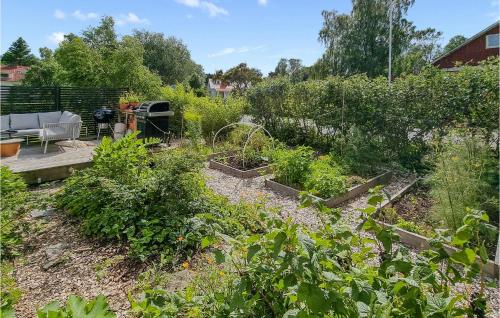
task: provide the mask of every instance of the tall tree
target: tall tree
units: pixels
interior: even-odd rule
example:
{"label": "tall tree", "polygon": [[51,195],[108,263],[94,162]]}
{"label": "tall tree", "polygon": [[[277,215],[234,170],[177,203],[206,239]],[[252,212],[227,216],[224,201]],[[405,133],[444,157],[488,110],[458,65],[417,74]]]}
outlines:
{"label": "tall tree", "polygon": [[224,81],[231,84],[235,87],[236,91],[240,93],[247,88],[256,83],[262,80],[262,72],[255,68],[251,68],[245,63],[241,63],[236,66],[226,71],[222,77]]}
{"label": "tall tree", "polygon": [[204,82],[204,73],[202,67],[194,62],[191,58],[190,52],[184,43],[180,40],[174,37],[165,37],[163,33],[158,33],[146,31],[134,30],[134,37],[140,41],[144,47],[144,63],[147,67],[160,75],[164,84],[174,84],[181,82],[188,83],[193,77],[197,77],[196,83],[199,81]]}
{"label": "tall tree", "polygon": [[32,54],[30,49],[26,41],[20,36],[16,41],[14,41],[6,52],[2,55],[1,60],[2,64],[12,65],[16,65],[31,66],[37,61],[36,57]]}
{"label": "tall tree", "polygon": [[66,76],[63,68],[55,59],[52,50],[45,47],[39,49],[40,53],[41,59],[36,63],[27,71],[25,79],[23,81],[23,85],[36,86],[55,86],[68,85],[69,83],[65,81]]}
{"label": "tall tree", "polygon": [[463,44],[467,39],[465,36],[461,35],[457,35],[453,37],[452,37],[445,46],[442,53],[447,53],[453,50]]}
{"label": "tall tree", "polygon": [[108,16],[104,16],[101,20],[99,25],[95,27],[90,27],[82,32],[82,40],[92,49],[98,51],[100,55],[106,58],[118,47],[118,43],[117,36],[115,30],[115,23],[112,17]]}
{"label": "tall tree", "polygon": [[323,11],[324,24],[319,34],[319,40],[327,47],[323,58],[333,74],[349,75],[359,73],[365,73],[371,77],[387,74],[389,39],[389,14],[390,4],[393,3],[393,9],[392,54],[395,60],[410,49],[415,41],[427,41],[428,37],[435,37],[434,29],[417,30],[411,21],[405,18],[408,10],[413,4],[415,0],[352,0],[352,10],[350,14],[340,14],[335,11]]}
{"label": "tall tree", "polygon": [[293,82],[298,82],[306,80],[309,76],[307,68],[304,67],[300,59],[292,58],[291,59],[281,58],[276,67],[274,72],[269,73],[270,77],[280,76],[284,76],[289,78]]}

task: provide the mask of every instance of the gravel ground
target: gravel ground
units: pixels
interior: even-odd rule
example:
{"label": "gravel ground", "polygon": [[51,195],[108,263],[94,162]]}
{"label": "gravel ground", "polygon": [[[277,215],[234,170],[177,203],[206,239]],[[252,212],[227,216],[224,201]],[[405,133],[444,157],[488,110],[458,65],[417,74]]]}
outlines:
{"label": "gravel ground", "polygon": [[[321,223],[319,212],[312,208],[300,209],[298,200],[277,194],[265,187],[264,182],[267,176],[260,177],[252,179],[240,179],[225,174],[219,171],[207,168],[204,172],[207,177],[207,185],[216,192],[229,198],[231,202],[238,202],[242,200],[251,202],[265,198],[267,206],[272,207],[280,208],[280,213],[282,217],[290,217],[294,222],[302,224],[314,229],[318,228]],[[348,225],[354,230],[359,223],[359,212],[356,210],[365,207],[368,197],[368,193],[349,201],[340,206],[342,217],[340,222]],[[488,297],[488,304],[489,312],[487,316],[496,318],[500,317],[500,293],[498,288],[487,288],[486,293]],[[383,191],[389,198],[394,195],[407,184],[409,184],[409,177],[398,175],[393,178],[390,184],[384,187]],[[466,292],[469,294],[471,289],[474,290],[479,286],[467,286],[460,284],[454,287],[455,292],[461,294]],[[418,251],[409,249],[415,258]]]}

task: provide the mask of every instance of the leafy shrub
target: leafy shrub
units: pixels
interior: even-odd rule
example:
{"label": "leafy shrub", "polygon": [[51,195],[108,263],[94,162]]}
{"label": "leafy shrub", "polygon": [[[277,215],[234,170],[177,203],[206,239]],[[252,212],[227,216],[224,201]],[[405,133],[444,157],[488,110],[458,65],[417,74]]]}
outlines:
{"label": "leafy shrub", "polygon": [[37,310],[37,318],[45,318],[49,317],[54,318],[76,318],[89,317],[112,318],[116,317],[115,313],[111,311],[105,297],[101,295],[97,296],[94,300],[87,301],[78,296],[70,295],[65,306],[61,306],[57,301],[51,302],[42,308]]}
{"label": "leafy shrub", "polygon": [[175,88],[169,87],[162,88],[162,98],[171,102],[171,108],[174,112],[174,116],[171,121],[171,129],[178,134],[184,133],[183,128],[183,113],[187,111],[194,112],[201,116],[201,127],[203,136],[207,141],[221,128],[226,125],[237,121],[241,118],[245,105],[245,101],[241,98],[231,97],[226,99],[207,97],[198,97],[194,92],[183,85],[179,84]]}
{"label": "leafy shrub", "polygon": [[316,160],[311,165],[311,172],[304,184],[305,188],[315,195],[325,198],[333,197],[345,193],[348,189],[348,178],[342,174],[340,168],[331,165],[331,160],[329,156],[323,156]]}
{"label": "leafy shrub", "polygon": [[[394,317],[433,316],[461,316],[479,312],[484,315],[486,310],[482,303],[484,296],[482,288],[478,294],[451,294],[449,284],[468,283],[481,276],[481,266],[476,262],[475,255],[481,255],[481,264],[486,262],[483,244],[473,245],[469,239],[486,226],[487,216],[479,211],[469,214],[464,221],[465,227],[450,237],[442,236],[433,241],[431,249],[420,253],[417,262],[404,247],[398,244],[398,238],[391,228],[379,227],[372,217],[377,205],[382,202],[383,196],[375,191],[369,201],[369,206],[361,211],[364,219],[359,227],[374,234],[372,240],[337,224],[327,223],[320,231],[310,232],[300,227],[277,219],[269,222],[264,235],[253,235],[237,240],[227,237],[221,238],[225,246],[224,250],[215,249],[214,256],[219,266],[211,267],[184,290],[171,295],[161,290],[147,290],[139,300],[132,300],[132,310],[140,316],[155,317],[173,316],[206,317],[368,317],[382,315]],[[444,249],[444,243],[456,246],[459,250],[448,254]],[[462,265],[466,275],[457,274]],[[374,249],[375,245],[380,247],[378,251]]]}
{"label": "leafy shrub", "polygon": [[498,135],[494,133],[498,128],[499,75],[498,58],[484,63],[481,68],[466,66],[453,74],[433,67],[425,68],[419,75],[408,75],[399,77],[389,86],[385,78],[369,78],[364,75],[345,77],[333,77],[320,81],[308,81],[294,84],[282,78],[264,80],[247,90],[248,112],[256,122],[262,124],[278,139],[290,145],[308,145],[326,151],[333,147],[337,155],[351,165],[354,172],[360,173],[382,164],[397,163],[411,169],[427,168],[422,165],[421,159],[432,150],[426,145],[429,134],[438,135],[447,129],[458,125],[485,129],[482,133],[488,141],[498,145]]}
{"label": "leafy shrub", "polygon": [[276,181],[288,185],[302,187],[310,172],[311,167],[310,167],[314,157],[314,152],[311,148],[302,146],[292,150],[284,149],[279,149],[272,153],[273,169]]}
{"label": "leafy shrub", "polygon": [[0,201],[1,206],[0,217],[0,260],[14,256],[18,254],[18,249],[22,242],[21,233],[24,226],[21,219],[24,212],[25,214],[25,202],[27,197],[26,186],[25,182],[20,176],[15,174],[8,168],[4,166],[0,166],[0,192],[2,197]]}
{"label": "leafy shrub", "polygon": [[191,145],[197,148],[200,144],[202,138],[201,117],[197,112],[191,111],[186,111],[184,114],[184,118],[186,125],[186,136],[190,141]]}
{"label": "leafy shrub", "polygon": [[1,265],[0,276],[0,317],[10,318],[14,318],[15,314],[13,306],[18,301],[21,296],[21,290],[16,287],[16,282],[13,276],[13,270],[12,265],[5,261],[2,261],[0,267]]}
{"label": "leafy shrub", "polygon": [[[63,191],[57,197],[58,206],[83,219],[83,227],[86,234],[108,239],[115,239],[128,242],[131,256],[144,260],[150,257],[158,255],[162,263],[174,263],[195,253],[202,245],[201,238],[208,236],[213,236],[215,232],[228,233],[235,235],[244,233],[248,230],[253,231],[263,230],[259,222],[260,214],[259,209],[243,205],[233,206],[207,189],[200,171],[203,166],[203,157],[197,152],[191,149],[178,149],[161,152],[153,156],[146,154],[144,143],[138,143],[134,138],[121,139],[111,145],[105,142],[96,152],[102,154],[91,168],[78,172],[66,181]],[[111,175],[106,167],[118,168],[117,157],[103,154],[107,152],[106,148],[112,148],[118,154],[125,153],[127,157],[134,159],[140,169],[135,170],[136,176],[124,176],[127,171],[119,171]]]}

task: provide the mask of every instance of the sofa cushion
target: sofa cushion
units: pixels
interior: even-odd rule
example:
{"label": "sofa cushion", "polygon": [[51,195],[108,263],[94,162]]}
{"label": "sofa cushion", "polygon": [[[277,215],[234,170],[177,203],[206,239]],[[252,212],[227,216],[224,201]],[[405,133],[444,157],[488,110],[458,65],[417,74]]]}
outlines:
{"label": "sofa cushion", "polygon": [[36,129],[40,128],[39,123],[38,117],[38,113],[27,113],[25,114],[10,114],[11,125],[11,129],[15,130],[28,129]]}
{"label": "sofa cushion", "polygon": [[72,115],[68,122],[73,123],[77,123],[81,121],[81,117],[78,115],[74,114],[73,117]]}
{"label": "sofa cushion", "polygon": [[48,123],[59,123],[59,121],[61,117],[61,113],[60,111],[56,111],[54,112],[49,112],[39,113],[39,123],[41,128],[43,128],[43,124]]}
{"label": "sofa cushion", "polygon": [[0,117],[0,130],[9,130],[10,128],[10,116],[8,115],[3,115],[1,116]]}
{"label": "sofa cushion", "polygon": [[23,136],[39,136],[39,135],[42,130],[43,129],[38,129],[34,128],[36,129],[21,129],[17,130],[17,132],[11,135],[18,137]]}
{"label": "sofa cushion", "polygon": [[60,123],[66,123],[71,122],[71,118],[75,115],[74,114],[68,111],[64,111],[61,116],[59,120]]}
{"label": "sofa cushion", "polygon": [[42,138],[44,134],[51,139],[59,138],[64,139],[68,139],[69,137],[68,130],[64,128],[60,127],[55,127],[51,128],[48,128],[40,130],[39,135]]}

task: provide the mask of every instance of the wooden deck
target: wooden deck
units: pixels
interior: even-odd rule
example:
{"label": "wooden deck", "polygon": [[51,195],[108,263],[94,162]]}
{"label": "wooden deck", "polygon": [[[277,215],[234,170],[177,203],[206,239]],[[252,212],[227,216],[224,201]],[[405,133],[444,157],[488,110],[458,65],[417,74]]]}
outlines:
{"label": "wooden deck", "polygon": [[50,143],[46,154],[43,153],[43,148],[39,145],[28,145],[22,144],[19,152],[16,156],[4,158],[0,160],[1,165],[7,166],[14,172],[21,174],[29,184],[39,183],[67,178],[75,170],[91,166],[92,163],[93,151],[97,143],[94,139],[93,141],[80,141],[80,146],[76,149],[72,147],[60,146]]}

